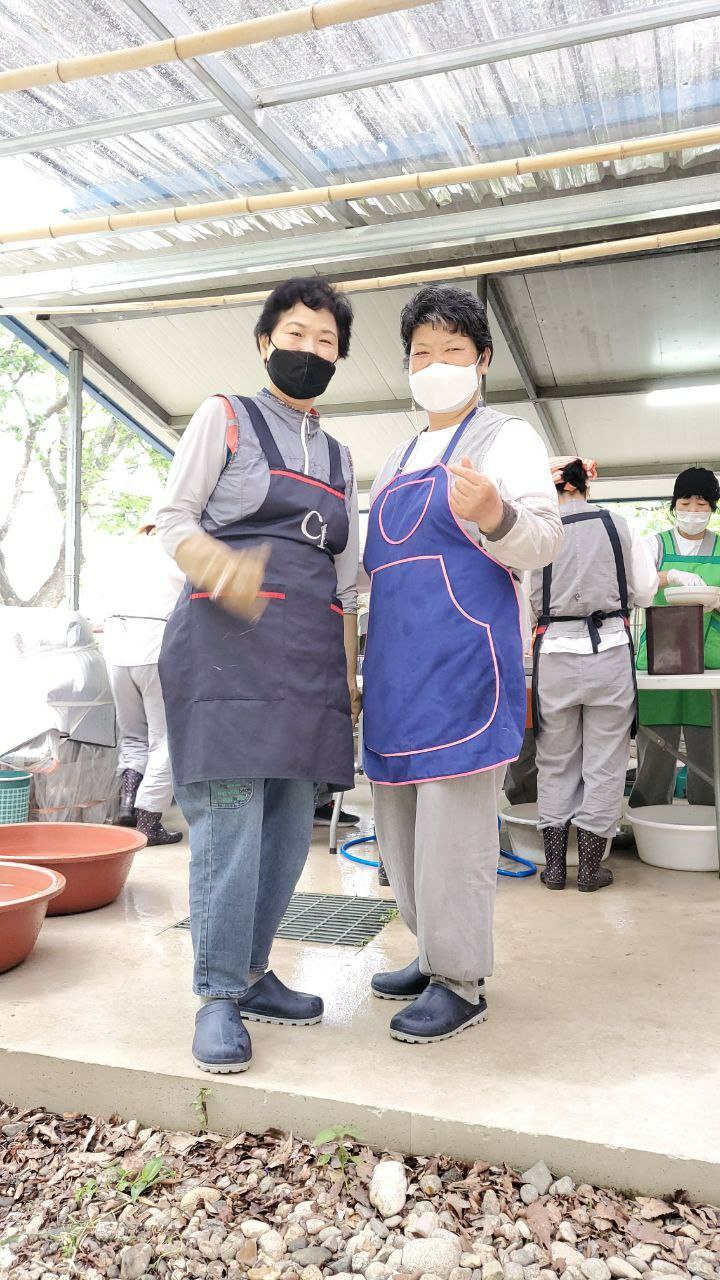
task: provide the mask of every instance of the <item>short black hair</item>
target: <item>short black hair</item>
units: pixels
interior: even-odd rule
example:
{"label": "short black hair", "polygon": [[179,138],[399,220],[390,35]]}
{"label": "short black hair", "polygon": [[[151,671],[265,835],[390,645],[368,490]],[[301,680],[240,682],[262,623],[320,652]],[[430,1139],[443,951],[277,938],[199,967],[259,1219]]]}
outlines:
{"label": "short black hair", "polygon": [[720,485],[714,472],[706,468],[700,467],[690,467],[679,474],[676,479],[670,505],[671,511],[675,510],[678,499],[697,497],[706,500],[714,512],[720,500]]}
{"label": "short black hair", "polygon": [[566,484],[570,485],[584,496],[587,492],[588,484],[588,471],[580,458],[576,458],[564,466],[561,474],[561,478],[556,484],[556,488],[559,493],[563,492]]}
{"label": "short black hair", "polygon": [[348,356],[353,318],[353,311],[349,298],[326,280],[315,277],[294,277],[279,284],[267,298],[255,327],[254,332],[258,349],[260,337],[265,335],[270,337],[282,315],[293,308],[299,300],[314,311],[325,309],[331,312],[337,324],[339,357],[344,358]]}
{"label": "short black hair", "polygon": [[453,286],[428,285],[420,289],[406,304],[401,315],[401,337],[406,358],[410,355],[412,337],[418,326],[425,323],[446,328],[451,332],[457,332],[470,338],[475,344],[479,357],[488,347],[492,357],[493,345],[485,307],[475,293]]}

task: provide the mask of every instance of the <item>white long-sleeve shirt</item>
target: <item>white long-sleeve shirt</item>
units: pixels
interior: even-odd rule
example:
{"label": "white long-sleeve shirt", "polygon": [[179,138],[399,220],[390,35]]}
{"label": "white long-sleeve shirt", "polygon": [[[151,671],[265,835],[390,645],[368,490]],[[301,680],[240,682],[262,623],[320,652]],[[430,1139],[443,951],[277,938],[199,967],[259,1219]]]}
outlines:
{"label": "white long-sleeve shirt", "polygon": [[137,666],[157,663],[167,620],[185,583],[185,576],[174,561],[167,553],[156,535],[139,535],[128,545],[121,570],[113,585],[111,611],[104,624],[103,652],[108,663],[115,666]]}

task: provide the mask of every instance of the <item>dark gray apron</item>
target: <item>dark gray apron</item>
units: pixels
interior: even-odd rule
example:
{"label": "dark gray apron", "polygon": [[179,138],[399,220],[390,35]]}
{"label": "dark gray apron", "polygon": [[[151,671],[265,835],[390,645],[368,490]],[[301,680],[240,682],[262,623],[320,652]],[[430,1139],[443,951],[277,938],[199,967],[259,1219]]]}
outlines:
{"label": "dark gray apron", "polygon": [[354,779],[354,757],[342,611],[338,598],[334,557],[346,547],[349,529],[340,448],[329,436],[330,476],[329,485],[286,467],[263,413],[251,399],[228,397],[235,413],[239,401],[247,412],[269,466],[270,482],[267,496],[255,515],[224,526],[213,535],[235,551],[268,542],[272,549],[261,594],[268,600],[263,616],[254,623],[234,617],[204,593],[186,586],[166,627],[159,666],[166,712],[173,777],[178,784],[233,778],[285,778],[326,782],[334,789],[350,789]]}

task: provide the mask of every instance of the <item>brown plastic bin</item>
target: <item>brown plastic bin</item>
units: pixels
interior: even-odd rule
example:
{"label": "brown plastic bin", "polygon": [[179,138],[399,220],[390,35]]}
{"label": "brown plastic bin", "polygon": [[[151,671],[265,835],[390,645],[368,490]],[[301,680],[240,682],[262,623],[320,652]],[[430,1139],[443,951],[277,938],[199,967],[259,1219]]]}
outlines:
{"label": "brown plastic bin", "polygon": [[147,838],[133,829],[116,826],[75,823],[26,823],[0,826],[0,859],[30,863],[51,869],[65,877],[66,887],[47,909],[50,915],[66,914],[93,910],[109,904],[117,898],[125,885],[135,854],[147,844]]}
{"label": "brown plastic bin", "polygon": [[50,868],[24,863],[0,861],[0,973],[6,972],[23,962],[33,950],[50,902],[62,894],[65,887],[65,878]]}
{"label": "brown plastic bin", "polygon": [[701,605],[653,606],[647,609],[646,622],[648,674],[659,675],[703,674],[705,669],[704,656],[704,624],[703,609]]}

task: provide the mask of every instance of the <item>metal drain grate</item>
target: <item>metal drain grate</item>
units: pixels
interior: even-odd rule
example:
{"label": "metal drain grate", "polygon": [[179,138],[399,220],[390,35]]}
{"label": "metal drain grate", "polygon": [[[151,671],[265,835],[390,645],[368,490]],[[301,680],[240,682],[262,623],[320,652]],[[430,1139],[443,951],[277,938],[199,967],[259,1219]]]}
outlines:
{"label": "metal drain grate", "polygon": [[[360,946],[377,936],[386,923],[396,915],[397,907],[395,901],[353,896],[299,893],[293,896],[277,932],[278,938],[342,946]],[[178,923],[178,928],[189,928],[189,918]]]}

